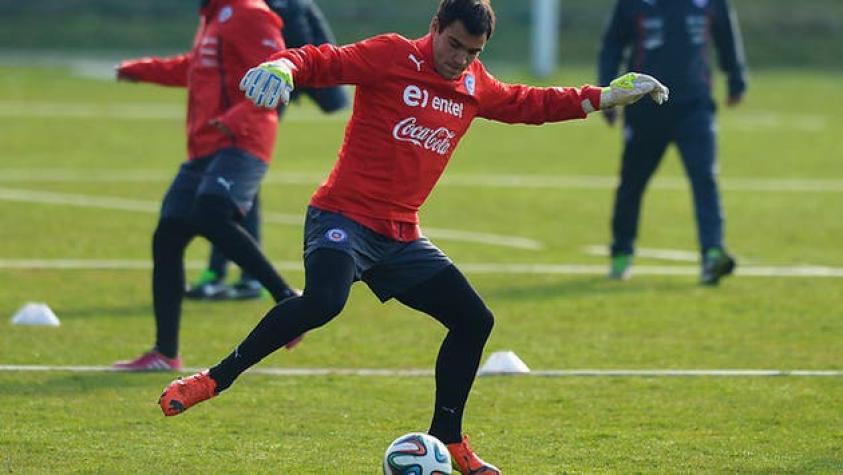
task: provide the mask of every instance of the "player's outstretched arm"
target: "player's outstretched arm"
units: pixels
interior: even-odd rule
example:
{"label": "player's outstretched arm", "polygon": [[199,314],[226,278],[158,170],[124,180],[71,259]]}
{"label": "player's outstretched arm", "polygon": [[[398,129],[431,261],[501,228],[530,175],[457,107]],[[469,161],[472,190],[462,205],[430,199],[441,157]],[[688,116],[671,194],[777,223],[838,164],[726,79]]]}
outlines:
{"label": "player's outstretched arm", "polygon": [[284,104],[289,103],[291,93],[294,89],[293,72],[296,68],[288,59],[280,59],[272,61],[265,62],[247,71],[240,83],[240,90],[244,92],[246,97],[260,107],[271,109],[276,108],[280,100]]}
{"label": "player's outstretched arm", "polygon": [[[632,104],[641,99],[644,95],[648,95],[658,104],[662,104],[668,100],[669,93],[669,89],[653,77],[645,74],[630,72],[613,80],[608,87],[602,89],[599,109],[605,110],[618,106],[624,106]],[[589,113],[594,111],[593,105],[586,101],[583,106]]]}

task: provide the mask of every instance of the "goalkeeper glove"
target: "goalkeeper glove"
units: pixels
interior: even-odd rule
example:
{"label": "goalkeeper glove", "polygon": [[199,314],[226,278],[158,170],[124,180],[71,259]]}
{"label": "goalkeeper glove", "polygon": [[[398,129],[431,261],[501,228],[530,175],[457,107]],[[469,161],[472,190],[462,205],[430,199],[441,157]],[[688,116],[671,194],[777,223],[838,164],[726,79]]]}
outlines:
{"label": "goalkeeper glove", "polygon": [[653,77],[645,74],[630,72],[613,80],[608,87],[602,88],[600,108],[604,110],[617,106],[624,106],[632,104],[648,94],[658,104],[662,104],[668,100],[669,93],[669,89]]}
{"label": "goalkeeper glove", "polygon": [[246,97],[260,107],[275,109],[280,100],[283,104],[289,103],[291,93],[294,89],[293,77],[292,73],[294,68],[293,64],[284,58],[280,60],[265,62],[249,70],[242,79],[239,86],[241,91],[244,91]]}

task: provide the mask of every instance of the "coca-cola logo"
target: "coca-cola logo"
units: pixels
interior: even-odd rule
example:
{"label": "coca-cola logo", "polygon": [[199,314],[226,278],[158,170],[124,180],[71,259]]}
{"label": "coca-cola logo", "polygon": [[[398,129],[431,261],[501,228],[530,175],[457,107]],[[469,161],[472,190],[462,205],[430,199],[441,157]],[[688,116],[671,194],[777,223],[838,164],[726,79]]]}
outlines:
{"label": "coca-cola logo", "polygon": [[452,139],[456,138],[456,133],[445,127],[433,128],[418,124],[416,117],[408,117],[398,122],[393,129],[393,136],[396,140],[409,142],[426,150],[432,151],[440,155],[445,155],[449,153],[452,145]]}

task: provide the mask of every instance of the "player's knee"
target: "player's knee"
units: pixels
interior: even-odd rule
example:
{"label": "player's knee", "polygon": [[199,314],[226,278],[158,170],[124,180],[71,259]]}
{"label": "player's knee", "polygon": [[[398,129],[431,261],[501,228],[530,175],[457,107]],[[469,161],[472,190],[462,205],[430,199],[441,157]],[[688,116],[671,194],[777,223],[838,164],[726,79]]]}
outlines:
{"label": "player's knee", "polygon": [[201,233],[206,236],[212,236],[219,227],[226,225],[227,222],[235,218],[237,211],[233,203],[224,197],[215,195],[199,195],[191,211],[190,218],[191,222],[195,224]]}
{"label": "player's knee", "polygon": [[484,342],[489,336],[493,329],[495,321],[493,313],[486,307],[484,305],[482,309],[478,310],[472,324],[472,332],[477,338],[481,338]]}
{"label": "player's knee", "polygon": [[193,233],[193,227],[185,220],[173,218],[163,218],[159,222],[153,235],[153,258],[157,259],[177,257],[182,254]]}
{"label": "player's knee", "polygon": [[494,326],[494,315],[484,304],[470,310],[463,309],[460,313],[460,317],[454,320],[458,324],[449,329],[458,333],[466,342],[471,341],[483,343],[487,340],[491,333]]}
{"label": "player's knee", "polygon": [[302,297],[304,303],[307,307],[310,318],[310,324],[315,328],[327,324],[343,310],[347,299],[347,295],[341,295],[338,293],[324,290],[310,291],[306,290]]}

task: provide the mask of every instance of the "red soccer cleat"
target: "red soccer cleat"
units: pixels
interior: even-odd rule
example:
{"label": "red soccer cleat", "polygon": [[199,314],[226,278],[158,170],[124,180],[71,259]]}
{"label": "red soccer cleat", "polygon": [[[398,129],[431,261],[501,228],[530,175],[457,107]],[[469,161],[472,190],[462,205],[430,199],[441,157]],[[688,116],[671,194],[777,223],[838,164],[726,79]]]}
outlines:
{"label": "red soccer cleat", "polygon": [[454,468],[464,475],[500,475],[501,471],[496,467],[480,459],[474,452],[470,445],[468,436],[464,436],[461,442],[449,444],[447,445],[452,461]]}
{"label": "red soccer cleat", "polygon": [[179,414],[196,404],[216,396],[217,394],[216,390],[217,384],[209,375],[208,369],[187,378],[179,378],[169,384],[159,398],[158,402],[165,416],[174,416]]}
{"label": "red soccer cleat", "polygon": [[182,361],[180,357],[170,358],[153,349],[132,360],[118,361],[113,364],[111,368],[124,371],[178,371],[182,369]]}

